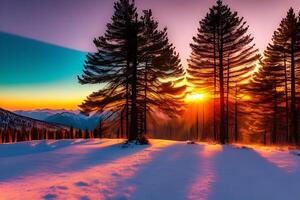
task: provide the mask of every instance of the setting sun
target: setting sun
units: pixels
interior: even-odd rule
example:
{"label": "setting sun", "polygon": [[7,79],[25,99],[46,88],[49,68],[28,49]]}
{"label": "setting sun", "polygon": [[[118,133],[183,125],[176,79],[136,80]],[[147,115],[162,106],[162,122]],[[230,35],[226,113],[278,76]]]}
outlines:
{"label": "setting sun", "polygon": [[192,94],[188,94],[186,97],[186,102],[190,103],[192,102],[203,101],[206,97],[207,96],[203,93],[190,93]]}

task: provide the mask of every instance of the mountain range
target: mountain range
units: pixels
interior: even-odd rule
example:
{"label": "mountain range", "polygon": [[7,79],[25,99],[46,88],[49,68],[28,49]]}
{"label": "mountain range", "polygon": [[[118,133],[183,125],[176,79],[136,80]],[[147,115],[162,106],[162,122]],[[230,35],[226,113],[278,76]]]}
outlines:
{"label": "mountain range", "polygon": [[30,118],[31,117],[22,116],[12,112],[0,108],[0,128],[7,128],[20,129],[24,128],[29,129],[33,127],[35,127],[39,129],[45,129],[55,131],[63,129],[68,130],[69,130],[69,127],[62,124],[47,122],[36,119]]}
{"label": "mountain range", "polygon": [[90,116],[86,116],[82,114],[77,110],[59,110],[44,109],[40,110],[31,110],[27,111],[25,110],[21,110],[15,111],[16,114],[31,118],[38,120],[40,120],[51,123],[55,123],[62,124],[67,126],[85,130],[85,129],[92,130],[97,126],[101,117],[100,115],[96,114]]}

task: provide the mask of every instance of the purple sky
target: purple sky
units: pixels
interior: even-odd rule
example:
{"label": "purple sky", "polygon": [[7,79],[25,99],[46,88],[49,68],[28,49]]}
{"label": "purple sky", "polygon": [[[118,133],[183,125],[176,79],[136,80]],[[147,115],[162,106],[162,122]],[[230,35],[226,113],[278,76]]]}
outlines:
{"label": "purple sky", "polygon": [[[113,0],[0,0],[0,31],[19,35],[57,45],[83,51],[94,51],[92,42],[93,38],[103,34],[113,12]],[[61,81],[32,84],[27,84],[4,86],[0,84],[0,107],[11,109],[60,108],[76,109],[86,96],[96,89],[90,86],[86,87],[80,86],[75,77],[81,72],[82,68],[81,64],[77,64],[74,69],[78,73],[72,74],[67,74]],[[170,40],[174,43],[181,56],[183,65],[187,65],[186,59],[189,57],[190,51],[189,45],[197,31],[199,20],[203,18],[210,8],[215,2],[215,0],[135,0],[140,11],[143,9],[152,9],[155,17],[159,22],[161,27],[168,26]],[[273,32],[279,25],[281,18],[285,16],[288,9],[292,6],[299,12],[300,4],[300,0],[224,0],[224,2],[230,5],[232,9],[236,11],[247,20],[257,45],[262,52],[271,38]],[[47,67],[43,63],[40,67],[45,68],[52,73],[52,68]],[[24,68],[29,64],[23,62],[19,67]],[[16,73],[4,75],[13,78]],[[54,61],[46,64],[51,65],[59,60]],[[31,59],[35,58],[25,58],[35,64]],[[21,70],[26,72],[26,68]],[[10,69],[11,66],[5,66]],[[32,69],[37,66],[31,66]]]}
{"label": "purple sky", "polygon": [[[93,49],[91,40],[96,36],[100,35],[104,32],[106,23],[111,19],[113,0],[0,0],[0,31],[3,31],[36,39],[50,43],[85,51],[90,51]],[[214,0],[136,0],[137,5],[140,10],[150,8],[152,9],[161,26],[168,26],[169,34],[171,40],[175,45],[181,56],[184,64],[189,55],[190,51],[189,44],[196,32],[199,20],[204,17],[208,10],[215,2]],[[273,32],[278,25],[282,17],[284,17],[289,7],[293,6],[298,13],[300,6],[300,0],[224,0],[224,2],[230,5],[232,9],[238,11],[240,16],[244,16],[250,26],[250,31],[254,35],[257,46],[262,51],[270,40]]]}

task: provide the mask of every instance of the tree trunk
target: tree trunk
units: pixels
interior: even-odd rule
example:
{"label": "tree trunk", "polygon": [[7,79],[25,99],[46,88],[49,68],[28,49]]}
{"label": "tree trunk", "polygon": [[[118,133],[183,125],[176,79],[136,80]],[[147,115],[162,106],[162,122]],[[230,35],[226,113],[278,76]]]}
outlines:
{"label": "tree trunk", "polygon": [[274,108],[273,113],[274,111],[273,118],[273,128],[271,140],[272,144],[275,144],[277,141],[277,113],[278,111],[277,106],[278,108],[277,101],[277,90],[276,81],[275,79],[275,83],[274,96],[275,94],[274,103]]}
{"label": "tree trunk", "polygon": [[[225,144],[226,143],[225,130],[225,113],[224,106],[225,108],[224,101],[224,81],[223,64],[223,35],[224,34],[220,33],[221,39],[220,37],[219,52],[219,72],[220,96],[220,140],[221,144]],[[221,31],[222,33],[222,30]]]}
{"label": "tree trunk", "polygon": [[229,70],[230,64],[230,51],[228,54],[228,58],[227,63],[228,61],[227,72],[227,89],[226,104],[226,133],[225,131],[226,135],[226,142],[229,142],[229,113],[230,115],[229,106],[229,88],[230,82],[229,84],[230,78],[229,76],[230,72],[230,68]]}
{"label": "tree trunk", "polygon": [[120,124],[121,134],[121,138],[124,138],[124,134],[123,121],[123,115],[124,109],[122,109],[120,119]]}
{"label": "tree trunk", "polygon": [[238,133],[238,98],[237,94],[238,96],[237,89],[237,85],[236,83],[235,96],[235,128],[234,126],[235,131],[234,134],[235,142],[238,142],[239,138]]}
{"label": "tree trunk", "polygon": [[130,135],[129,140],[136,140],[138,135],[137,118],[137,84],[136,63],[133,70],[132,79],[132,86],[131,104],[131,124]]}
{"label": "tree trunk", "polygon": [[132,94],[131,95],[131,121],[130,134],[129,141],[136,140],[138,139],[138,128],[137,119],[138,121],[137,114],[138,116],[137,109],[137,36],[138,38],[137,34],[138,28],[136,24],[134,28],[135,38],[133,39],[132,48],[132,56],[133,60],[132,65],[132,69],[131,90]]}
{"label": "tree trunk", "polygon": [[214,89],[213,106],[213,136],[215,141],[217,141],[216,124],[216,101],[215,103],[216,99],[216,86],[217,82],[216,78],[217,74],[216,67],[217,69],[216,62],[216,32],[215,34],[216,30],[215,28],[214,35]]}
{"label": "tree trunk", "polygon": [[148,80],[148,76],[147,72],[148,68],[148,62],[146,62],[145,67],[145,78],[144,76],[145,81],[144,96],[144,134],[147,134],[147,94]]}
{"label": "tree trunk", "polygon": [[130,58],[127,58],[127,67],[126,72],[127,70],[126,75],[126,137],[128,140],[129,136],[129,77],[128,79],[129,73],[129,63],[128,59]]}
{"label": "tree trunk", "polygon": [[223,65],[223,41],[222,37],[223,37],[221,34],[220,49],[220,56],[219,61],[220,59],[219,68],[219,73],[220,81],[219,79],[220,87],[220,140],[221,144],[225,144],[226,143],[225,130],[225,111],[224,106],[225,108],[224,101],[224,82]]}
{"label": "tree trunk", "polygon": [[292,38],[291,45],[291,115],[292,113],[291,122],[291,126],[292,124],[291,130],[293,137],[293,142],[296,144],[298,144],[298,123],[297,114],[296,101],[295,76],[295,39]]}
{"label": "tree trunk", "polygon": [[267,133],[266,128],[263,135],[263,141],[265,147],[267,144]]}
{"label": "tree trunk", "polygon": [[288,143],[289,141],[289,136],[290,138],[289,133],[289,110],[288,93],[288,86],[287,73],[286,56],[285,51],[284,53],[284,63],[285,79],[285,102],[286,110],[285,108],[286,114],[286,136],[285,140],[287,140],[284,142]]}

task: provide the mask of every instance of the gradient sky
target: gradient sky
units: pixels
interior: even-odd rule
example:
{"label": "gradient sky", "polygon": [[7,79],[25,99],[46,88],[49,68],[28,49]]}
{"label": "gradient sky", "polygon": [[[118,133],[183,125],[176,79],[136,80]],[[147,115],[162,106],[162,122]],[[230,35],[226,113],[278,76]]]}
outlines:
{"label": "gradient sky", "polygon": [[[95,87],[80,86],[76,81],[76,75],[80,74],[84,58],[84,52],[93,51],[92,39],[104,33],[106,25],[113,12],[113,0],[0,0],[0,31],[11,34],[0,34],[0,51],[7,53],[4,59],[0,59],[0,107],[11,109],[58,108],[74,109]],[[190,52],[189,44],[196,33],[199,20],[204,17],[210,7],[214,4],[215,0],[135,0],[139,10],[151,8],[155,17],[159,22],[161,27],[167,26],[170,39],[174,44],[181,56],[184,66]],[[244,17],[248,23],[258,48],[262,52],[271,38],[273,32],[278,25],[282,17],[284,17],[289,7],[294,7],[298,13],[300,6],[300,0],[224,0],[233,10],[238,11],[239,15]],[[8,41],[7,37],[13,40],[12,50],[8,49],[9,44],[3,45],[4,41]],[[40,58],[37,62],[34,59],[38,54]],[[20,44],[22,50],[17,51]],[[20,39],[14,35],[22,36]],[[14,60],[11,64],[8,60]],[[11,55],[7,54],[12,51]]]}

